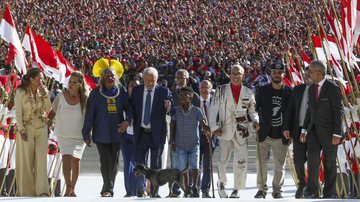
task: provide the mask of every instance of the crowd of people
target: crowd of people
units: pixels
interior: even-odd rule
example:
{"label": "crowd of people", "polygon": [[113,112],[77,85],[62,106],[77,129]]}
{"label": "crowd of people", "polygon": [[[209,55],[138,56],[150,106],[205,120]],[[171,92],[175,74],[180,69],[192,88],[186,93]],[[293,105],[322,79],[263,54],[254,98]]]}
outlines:
{"label": "crowd of people", "polygon": [[[255,75],[259,74],[266,61],[271,58],[276,58],[288,51],[295,55],[295,49],[302,47],[306,53],[310,55],[310,44],[308,40],[308,30],[312,33],[317,33],[312,13],[319,12],[320,16],[325,16],[321,7],[323,1],[304,1],[300,4],[296,1],[251,1],[247,0],[239,1],[198,1],[192,2],[179,0],[171,1],[145,1],[135,0],[113,1],[97,1],[79,0],[75,1],[16,1],[11,6],[15,22],[21,38],[28,23],[36,33],[42,35],[53,47],[60,47],[65,57],[77,68],[90,75],[91,69],[95,61],[100,57],[117,58],[126,68],[127,72],[140,73],[146,66],[152,66],[158,69],[161,77],[172,78],[177,69],[182,68],[193,71],[203,77],[207,76],[220,83],[224,75],[223,70],[229,70],[231,64],[238,62]],[[6,46],[2,46],[1,58],[6,59]],[[329,30],[327,24],[324,18],[324,27]]]}
{"label": "crowd of people", "polygon": [[[251,1],[247,0],[237,1],[138,1],[134,0],[114,1],[16,1],[10,6],[21,37],[27,23],[52,45],[60,49],[71,64],[80,71],[73,72],[64,92],[52,91],[52,96],[44,86],[43,75],[39,69],[32,67],[22,78],[15,97],[15,113],[17,137],[16,148],[16,173],[17,196],[50,196],[46,164],[48,126],[52,128],[62,157],[66,190],[64,196],[76,197],[75,188],[79,173],[80,161],[86,145],[95,144],[99,153],[103,186],[100,192],[102,197],[112,197],[116,191],[114,185],[118,171],[120,149],[124,158],[125,197],[160,197],[157,186],[148,186],[143,175],[135,176],[134,165],[148,165],[149,169],[160,169],[165,167],[169,155],[172,169],[187,170],[181,178],[184,183],[177,183],[171,188],[169,197],[179,197],[182,189],[185,197],[197,197],[210,198],[212,164],[212,152],[219,145],[221,153],[218,165],[219,176],[217,181],[218,193],[221,198],[240,198],[239,190],[245,188],[247,171],[247,138],[258,131],[257,186],[259,190],[254,198],[265,198],[268,192],[267,181],[267,170],[268,154],[272,149],[275,161],[272,198],[282,198],[286,157],[289,145],[294,142],[294,157],[298,188],[295,198],[317,198],[321,196],[327,198],[341,197],[342,193],[335,191],[336,167],[336,150],[345,130],[341,127],[344,110],[341,102],[340,89],[331,81],[325,78],[328,69],[322,62],[314,60],[304,73],[305,83],[299,95],[283,82],[287,72],[284,64],[288,57],[296,58],[300,49],[310,56],[311,52],[308,34],[317,32],[312,14],[318,13],[322,16],[322,1]],[[232,152],[234,152],[234,186],[230,196],[226,191],[226,168]],[[317,183],[321,149],[324,151],[324,161],[325,185],[323,189]],[[99,85],[88,94],[84,74],[92,75]],[[306,157],[311,178],[306,182],[304,175]],[[1,46],[0,61],[5,61],[7,51],[5,46]],[[343,184],[341,192],[348,194],[351,190]],[[0,170],[0,177],[6,174],[4,165]],[[354,180],[351,187],[358,187],[358,180]],[[0,191],[8,192],[9,186]],[[356,198],[359,194],[353,190],[353,194]],[[323,111],[323,117],[317,110]],[[35,158],[29,154],[36,153]]]}

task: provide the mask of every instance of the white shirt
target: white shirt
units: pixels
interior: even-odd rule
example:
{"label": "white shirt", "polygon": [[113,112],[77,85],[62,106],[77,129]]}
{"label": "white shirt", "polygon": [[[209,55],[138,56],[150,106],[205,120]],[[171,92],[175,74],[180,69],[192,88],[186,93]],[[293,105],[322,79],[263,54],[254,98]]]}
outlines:
{"label": "white shirt", "polygon": [[[144,86],[143,101],[142,116],[142,118],[141,127],[145,128],[149,128],[150,130],[151,126],[151,123],[150,123],[147,125],[144,124],[144,120],[145,106],[146,98],[148,93],[148,89]],[[153,101],[154,95],[154,90],[156,89],[152,89],[151,92],[151,97],[150,112],[150,117],[152,114],[151,115]]]}
{"label": "white shirt", "polygon": [[308,106],[308,93],[309,85],[307,85],[304,91],[301,104],[300,108],[299,119],[299,126],[302,127],[304,122],[305,117]]}

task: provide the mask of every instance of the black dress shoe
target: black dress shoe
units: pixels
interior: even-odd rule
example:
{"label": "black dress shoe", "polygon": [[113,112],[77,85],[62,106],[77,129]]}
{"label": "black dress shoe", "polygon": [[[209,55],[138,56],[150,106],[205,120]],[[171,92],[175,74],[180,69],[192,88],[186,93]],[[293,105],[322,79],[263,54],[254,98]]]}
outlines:
{"label": "black dress shoe", "polygon": [[261,190],[258,190],[258,191],[254,197],[255,198],[265,198],[267,193]]}
{"label": "black dress shoe", "polygon": [[127,193],[127,194],[123,196],[125,197],[131,197],[131,194]]}
{"label": "black dress shoe", "polygon": [[198,188],[194,187],[192,190],[192,192],[191,197],[194,198],[199,198],[200,197]]}
{"label": "black dress shoe", "polygon": [[154,194],[149,197],[153,198],[160,198],[162,197],[158,194]]}
{"label": "black dress shoe", "polygon": [[326,199],[337,199],[338,198],[337,194],[331,194],[327,195],[323,195],[323,197],[321,198]]}
{"label": "black dress shoe", "polygon": [[304,192],[304,187],[299,187],[296,192],[295,194],[295,198],[298,199],[303,198]]}
{"label": "black dress shoe", "polygon": [[313,193],[309,193],[305,192],[304,193],[303,195],[305,199],[318,199],[319,197],[319,196]]}
{"label": "black dress shoe", "polygon": [[142,190],[138,190],[137,193],[137,197],[142,198],[146,197],[148,195]]}
{"label": "black dress shoe", "polygon": [[112,197],[112,194],[109,192],[105,192],[100,195],[103,197]]}
{"label": "black dress shoe", "polygon": [[279,192],[276,192],[272,193],[273,198],[275,199],[279,199],[283,198],[282,194]]}
{"label": "black dress shoe", "polygon": [[209,194],[208,192],[204,192],[203,194],[202,192],[202,198],[212,198]]}
{"label": "black dress shoe", "polygon": [[238,190],[234,189],[229,198],[240,198],[240,196]]}
{"label": "black dress shoe", "polygon": [[171,198],[178,198],[180,196],[181,192],[182,191],[172,191],[174,192],[170,195],[168,196]]}

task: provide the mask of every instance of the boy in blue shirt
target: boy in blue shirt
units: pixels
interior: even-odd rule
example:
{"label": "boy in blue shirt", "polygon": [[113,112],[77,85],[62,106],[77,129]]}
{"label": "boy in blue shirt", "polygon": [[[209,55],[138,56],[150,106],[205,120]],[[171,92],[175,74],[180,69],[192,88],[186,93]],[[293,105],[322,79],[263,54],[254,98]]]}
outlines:
{"label": "boy in blue shirt", "polygon": [[191,103],[194,93],[193,89],[188,87],[184,87],[180,89],[180,98],[181,106],[175,107],[175,111],[172,117],[171,126],[171,136],[172,150],[177,153],[178,161],[178,169],[183,170],[189,165],[192,171],[193,187],[192,194],[190,194],[189,185],[189,177],[187,171],[184,175],[184,183],[186,191],[183,197],[199,197],[198,181],[199,169],[200,146],[199,129],[199,124],[209,139],[210,135],[210,129],[206,123],[206,120],[200,108],[193,106]]}

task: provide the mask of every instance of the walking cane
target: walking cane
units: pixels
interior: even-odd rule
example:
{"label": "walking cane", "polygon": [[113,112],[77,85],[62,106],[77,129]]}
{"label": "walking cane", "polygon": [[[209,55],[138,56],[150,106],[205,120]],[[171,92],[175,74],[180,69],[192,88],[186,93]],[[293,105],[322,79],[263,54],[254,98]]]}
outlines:
{"label": "walking cane", "polygon": [[256,136],[257,150],[257,157],[259,164],[260,176],[261,184],[260,189],[261,189],[263,193],[263,197],[265,200],[265,192],[264,181],[263,170],[260,153],[260,149],[259,136],[259,131],[257,128],[256,132]]}
{"label": "walking cane", "polygon": [[58,180],[60,173],[63,162],[62,159],[61,159],[58,171],[57,172],[56,176],[54,180],[56,180],[54,182],[52,191],[51,196],[54,196],[55,194],[56,187],[58,182]]}
{"label": "walking cane", "polygon": [[291,155],[289,147],[287,150],[287,155],[286,160],[292,176],[294,183],[297,189],[299,185],[298,184],[298,180],[295,168],[293,162],[293,158],[291,158]]}
{"label": "walking cane", "polygon": [[212,197],[215,198],[214,182],[213,169],[213,164],[212,159],[213,155],[212,146],[211,140],[208,140],[209,150],[209,154],[210,168],[211,176],[210,174],[211,179],[212,193]]}

